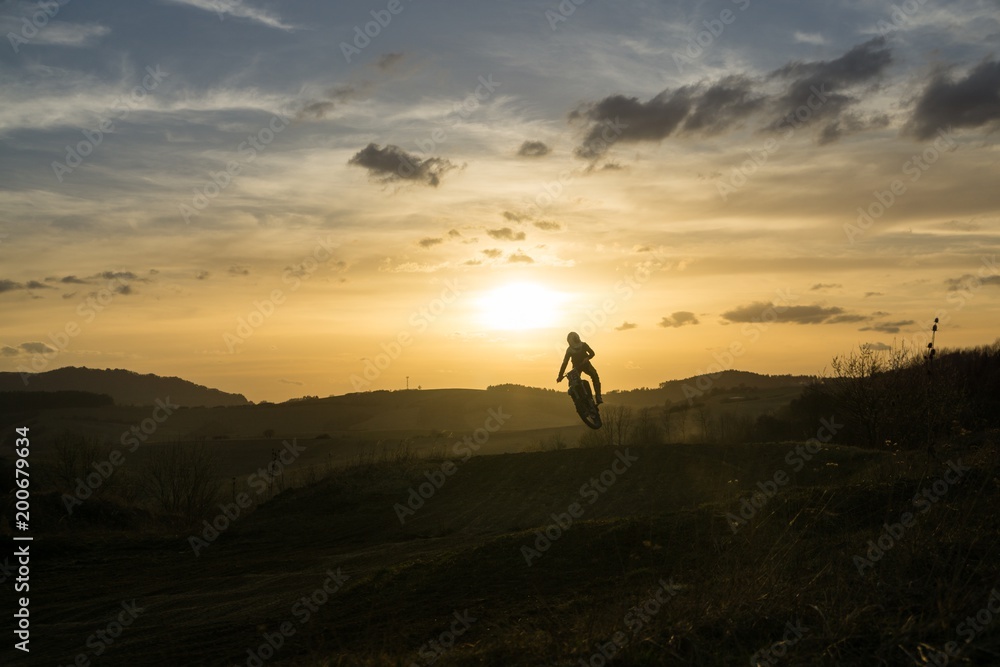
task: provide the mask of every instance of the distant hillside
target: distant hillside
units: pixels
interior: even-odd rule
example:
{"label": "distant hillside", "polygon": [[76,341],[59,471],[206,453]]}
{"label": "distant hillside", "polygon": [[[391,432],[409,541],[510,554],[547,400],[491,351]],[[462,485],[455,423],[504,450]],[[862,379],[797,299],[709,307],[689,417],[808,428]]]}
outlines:
{"label": "distant hillside", "polygon": [[103,370],[78,367],[66,367],[46,372],[29,375],[28,385],[23,382],[20,372],[0,372],[0,392],[78,391],[109,395],[116,405],[153,405],[157,399],[163,400],[169,397],[172,403],[187,407],[203,406],[207,407],[249,405],[249,401],[242,394],[233,394],[195,384],[177,377],[162,377],[152,374],[143,375],[123,369]]}

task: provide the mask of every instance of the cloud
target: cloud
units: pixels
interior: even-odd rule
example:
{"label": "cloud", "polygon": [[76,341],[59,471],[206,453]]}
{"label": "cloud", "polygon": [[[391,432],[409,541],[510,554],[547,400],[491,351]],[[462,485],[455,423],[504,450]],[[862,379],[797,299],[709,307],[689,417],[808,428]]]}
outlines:
{"label": "cloud", "polygon": [[831,289],[842,288],[842,284],[826,283],[818,283],[813,285],[810,289],[810,291],[816,291],[820,290]]}
{"label": "cloud", "polygon": [[864,297],[864,298],[868,298],[878,296],[882,296],[883,294],[882,292],[872,291],[868,291],[870,292],[865,292]]}
{"label": "cloud", "polygon": [[[107,26],[97,23],[75,23],[53,20],[46,24],[44,30],[39,30],[30,42],[35,45],[49,45],[65,47],[90,47],[95,45],[112,31]],[[14,22],[10,19],[0,21],[0,29],[5,28]],[[18,21],[16,31],[20,30],[22,24]],[[3,30],[4,35],[9,30]]]}
{"label": "cloud", "polygon": [[915,324],[915,320],[901,320],[893,322],[886,322],[860,328],[859,331],[875,331],[885,333],[899,333],[901,327]]}
{"label": "cloud", "polygon": [[795,31],[793,34],[793,41],[796,43],[803,43],[815,45],[824,45],[828,43],[828,40],[819,33],[807,33],[799,31]]}
{"label": "cloud", "polygon": [[954,220],[950,220],[939,225],[940,228],[966,232],[978,231],[982,228],[982,224],[973,220],[964,221]]}
{"label": "cloud", "polygon": [[401,52],[391,52],[382,55],[377,59],[376,66],[381,70],[386,71],[391,69],[404,58],[404,54]]}
{"label": "cloud", "polygon": [[529,216],[522,214],[510,211],[504,211],[503,216],[504,218],[513,222],[521,222],[525,220],[529,219]]}
{"label": "cloud", "polygon": [[351,85],[343,85],[334,87],[324,92],[322,98],[308,102],[297,112],[296,118],[300,120],[305,118],[322,119],[339,106],[351,100],[362,96],[369,86],[358,87]]}
{"label": "cloud", "polygon": [[443,238],[424,238],[419,241],[419,245],[424,248],[429,248],[444,242]]}
{"label": "cloud", "polygon": [[250,275],[250,270],[248,266],[242,265],[231,265],[226,271],[231,275]]}
{"label": "cloud", "polygon": [[56,350],[44,342],[27,342],[19,345],[21,350],[30,354],[47,354],[55,351]]}
{"label": "cloud", "polygon": [[195,276],[197,280],[203,280],[207,279],[211,275],[209,271],[206,271],[202,270],[204,271],[199,271]]}
{"label": "cloud", "polygon": [[[777,131],[793,121],[809,124],[822,120],[827,120],[826,139],[836,138],[849,130],[858,131],[868,126],[858,114],[844,115],[849,108],[859,102],[859,98],[844,92],[873,81],[892,63],[892,56],[884,37],[877,37],[854,47],[841,57],[828,61],[792,62],[774,71],[769,75],[769,79],[788,81],[785,91],[773,100],[772,109],[777,116],[765,129]],[[810,113],[804,120],[797,114],[804,108]]]}
{"label": "cloud", "polygon": [[24,285],[20,283],[6,279],[2,279],[0,282],[0,293],[16,290],[24,289]]}
{"label": "cloud", "polygon": [[445,158],[433,157],[422,160],[393,145],[386,145],[383,149],[374,143],[370,143],[351,158],[347,163],[368,169],[370,175],[386,182],[405,180],[410,180],[422,182],[436,188],[444,174],[455,168],[454,164]]}
{"label": "cloud", "polygon": [[278,380],[279,383],[292,385],[297,386],[304,386],[304,382],[296,381],[288,379],[283,378]]}
{"label": "cloud", "polygon": [[866,321],[870,316],[848,313],[841,307],[824,307],[820,305],[788,306],[776,306],[771,302],[754,302],[747,305],[738,307],[722,314],[723,319],[733,323],[750,322],[776,322],[802,324],[831,324]]}
{"label": "cloud", "polygon": [[[578,157],[594,161],[603,156],[613,143],[659,142],[672,135],[716,136],[745,125],[751,117],[766,113],[770,120],[761,130],[779,131],[792,121],[799,124],[825,120],[826,127],[820,137],[820,143],[829,143],[844,135],[889,123],[884,113],[867,118],[849,109],[861,100],[858,96],[846,93],[864,84],[869,84],[882,74],[892,61],[891,53],[882,36],[854,47],[839,58],[829,61],[791,62],[760,79],[745,73],[730,74],[711,84],[701,83],[665,90],[646,101],[622,95],[612,95],[593,103],[581,105],[568,114],[570,122],[582,121],[585,125],[585,134],[575,153]],[[809,112],[804,121],[797,117],[803,107]],[[769,92],[776,84],[781,90]]]}
{"label": "cloud", "polygon": [[68,275],[60,279],[59,282],[66,284],[86,284],[86,281],[82,280],[78,278],[74,275]]}
{"label": "cloud", "polygon": [[24,286],[28,289],[55,289],[50,286],[36,280],[31,280]]}
{"label": "cloud", "polygon": [[944,280],[947,286],[949,291],[969,291],[977,289],[983,285],[995,285],[1000,286],[1000,275],[992,275],[984,278],[971,274],[965,274],[958,278]]}
{"label": "cloud", "polygon": [[242,0],[166,0],[175,4],[180,4],[215,13],[221,21],[227,15],[248,20],[269,27],[286,31],[295,30],[294,26],[283,23],[280,18],[265,10],[246,5]]}
{"label": "cloud", "polygon": [[890,351],[893,347],[889,345],[881,342],[877,342],[873,343],[865,343],[864,346],[874,351]]}
{"label": "cloud", "polygon": [[548,231],[557,231],[562,229],[561,225],[555,222],[541,220],[531,223],[536,227],[543,230]]}
{"label": "cloud", "polygon": [[487,234],[491,237],[498,240],[513,241],[524,240],[526,236],[524,232],[520,231],[516,232],[508,227],[499,228],[499,229],[487,229]]}
{"label": "cloud", "polygon": [[700,323],[697,317],[693,312],[687,311],[677,311],[668,317],[663,317],[659,324],[660,327],[669,328],[678,328],[687,325],[696,325]]}
{"label": "cloud", "polygon": [[534,259],[519,250],[518,252],[510,254],[507,259],[507,263],[534,263]]}
{"label": "cloud", "polygon": [[541,141],[524,141],[518,150],[516,155],[523,157],[541,157],[551,153],[551,148]]}
{"label": "cloud", "polygon": [[11,357],[16,356],[20,353],[18,349],[10,346],[5,345],[0,348],[0,356]]}
{"label": "cloud", "polygon": [[1000,121],[1000,61],[984,61],[971,70],[966,77],[953,81],[944,71],[936,74],[920,95],[912,114],[904,131],[922,141],[932,138],[941,130],[952,128],[977,128]]}
{"label": "cloud", "polygon": [[625,331],[637,328],[638,325],[635,323],[624,321],[621,325],[615,328],[616,331]]}
{"label": "cloud", "polygon": [[493,259],[499,258],[502,254],[502,251],[498,249],[486,249],[481,251],[486,257]]}

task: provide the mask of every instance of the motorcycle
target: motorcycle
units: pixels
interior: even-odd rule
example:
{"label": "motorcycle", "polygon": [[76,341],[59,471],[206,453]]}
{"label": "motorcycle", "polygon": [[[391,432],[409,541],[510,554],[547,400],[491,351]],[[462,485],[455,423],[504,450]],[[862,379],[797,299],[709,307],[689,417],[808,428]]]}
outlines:
{"label": "motorcycle", "polygon": [[595,402],[589,381],[582,378],[580,369],[574,368],[565,375],[569,382],[568,392],[573,400],[576,410],[583,421],[589,427],[596,430],[602,428],[602,420],[598,407]]}

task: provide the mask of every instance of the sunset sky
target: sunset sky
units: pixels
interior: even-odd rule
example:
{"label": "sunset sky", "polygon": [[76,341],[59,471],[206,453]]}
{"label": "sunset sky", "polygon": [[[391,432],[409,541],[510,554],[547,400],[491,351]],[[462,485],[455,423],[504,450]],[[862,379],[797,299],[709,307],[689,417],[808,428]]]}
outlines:
{"label": "sunset sky", "polygon": [[1000,52],[1000,12],[995,1],[793,1],[530,2],[179,0],[3,2],[0,12],[0,371],[82,366],[174,375],[261,401],[409,386],[478,388],[507,382],[553,387],[570,329],[590,343],[606,390],[647,386],[724,367],[767,373],[822,373],[832,356],[864,343],[922,342],[934,316],[942,317],[939,348],[990,343],[1000,335]]}

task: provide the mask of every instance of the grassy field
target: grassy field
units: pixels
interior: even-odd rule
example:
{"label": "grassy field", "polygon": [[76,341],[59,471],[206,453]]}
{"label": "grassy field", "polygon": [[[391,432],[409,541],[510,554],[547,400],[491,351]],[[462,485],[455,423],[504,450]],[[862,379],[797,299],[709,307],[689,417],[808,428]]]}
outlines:
{"label": "grassy field", "polygon": [[[736,664],[845,665],[996,664],[1000,658],[1000,624],[992,625],[991,597],[1000,577],[1000,535],[994,517],[1000,492],[995,435],[973,449],[903,454],[829,445],[815,454],[796,443],[731,446],[695,445],[575,449],[471,457],[374,459],[340,470],[306,487],[285,491],[251,512],[229,504],[229,515],[203,517],[223,530],[167,528],[151,519],[131,517],[126,529],[112,529],[103,509],[56,522],[33,543],[32,650],[30,662],[4,647],[3,665],[69,665],[79,658],[100,665],[602,665],[728,665]],[[34,512],[66,516],[57,496],[37,498]]]}

